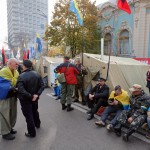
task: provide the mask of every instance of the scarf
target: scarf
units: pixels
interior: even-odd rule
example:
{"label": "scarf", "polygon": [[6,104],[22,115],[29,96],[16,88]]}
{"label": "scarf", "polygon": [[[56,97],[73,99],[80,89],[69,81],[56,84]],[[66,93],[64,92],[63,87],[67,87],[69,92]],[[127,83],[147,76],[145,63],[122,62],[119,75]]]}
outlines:
{"label": "scarf", "polygon": [[0,70],[0,77],[1,77],[5,79],[10,81],[12,86],[14,86],[15,88],[19,74],[17,70],[14,70],[14,74],[12,73],[9,67],[7,67]]}

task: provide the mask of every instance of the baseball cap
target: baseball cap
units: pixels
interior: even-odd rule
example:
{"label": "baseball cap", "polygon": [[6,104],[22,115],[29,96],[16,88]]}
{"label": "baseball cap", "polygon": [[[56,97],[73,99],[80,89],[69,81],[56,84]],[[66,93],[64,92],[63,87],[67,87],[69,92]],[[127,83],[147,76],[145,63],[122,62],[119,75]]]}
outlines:
{"label": "baseball cap", "polygon": [[129,92],[141,91],[142,90],[142,86],[138,84],[134,84],[129,90],[131,91]]}
{"label": "baseball cap", "polygon": [[106,79],[102,78],[98,78],[98,81],[102,81],[106,82]]}

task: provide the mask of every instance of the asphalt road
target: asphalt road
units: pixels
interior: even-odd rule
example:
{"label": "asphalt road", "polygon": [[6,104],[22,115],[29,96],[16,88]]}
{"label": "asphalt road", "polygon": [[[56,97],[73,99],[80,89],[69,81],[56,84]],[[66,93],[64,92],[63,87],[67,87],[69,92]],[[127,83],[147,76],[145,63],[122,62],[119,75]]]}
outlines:
{"label": "asphalt road", "polygon": [[51,93],[50,89],[46,89],[43,93],[40,99],[39,105],[39,109],[41,121],[41,128],[37,130],[37,138],[28,138],[23,135],[26,131],[26,124],[20,108],[20,104],[18,102],[18,118],[17,123],[15,128],[18,132],[15,140],[11,141],[7,141],[0,138],[0,150],[129,150],[150,150],[150,144],[140,140],[132,136],[129,142],[124,142],[121,138],[117,137],[114,133],[110,133],[104,128],[100,128],[94,125],[95,119],[88,121],[86,119],[87,115],[84,113],[76,109],[74,111],[70,112],[65,111],[61,110],[61,106],[59,102],[53,99],[49,94]]}

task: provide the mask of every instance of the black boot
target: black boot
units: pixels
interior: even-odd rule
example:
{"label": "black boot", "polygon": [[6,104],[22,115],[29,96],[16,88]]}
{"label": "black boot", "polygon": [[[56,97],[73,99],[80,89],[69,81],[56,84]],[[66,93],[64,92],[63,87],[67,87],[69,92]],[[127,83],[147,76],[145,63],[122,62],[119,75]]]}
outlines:
{"label": "black boot", "polygon": [[94,118],[94,114],[90,113],[92,114],[88,114],[87,120],[92,120]]}
{"label": "black boot", "polygon": [[123,140],[127,142],[130,135],[134,132],[136,132],[132,129],[130,129],[127,131],[128,132],[123,135]]}
{"label": "black boot", "polygon": [[82,105],[86,105],[86,101],[82,101]]}
{"label": "black boot", "polygon": [[71,104],[68,104],[67,106],[67,110],[68,112],[73,110],[75,109],[71,107]]}
{"label": "black boot", "polygon": [[2,135],[2,138],[6,140],[14,140],[15,138],[15,136],[13,134],[9,133],[8,134]]}
{"label": "black boot", "polygon": [[121,136],[121,130],[122,126],[119,122],[114,128],[114,130],[117,136]]}
{"label": "black boot", "polygon": [[67,107],[65,104],[62,104],[62,110],[65,110]]}

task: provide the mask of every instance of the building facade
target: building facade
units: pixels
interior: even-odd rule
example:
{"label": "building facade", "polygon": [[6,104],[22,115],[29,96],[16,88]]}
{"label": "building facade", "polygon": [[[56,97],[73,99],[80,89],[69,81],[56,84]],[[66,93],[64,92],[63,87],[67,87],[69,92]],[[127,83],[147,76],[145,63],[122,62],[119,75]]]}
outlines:
{"label": "building facade", "polygon": [[29,48],[29,47],[34,45],[35,44],[36,34],[37,33],[41,36],[39,37],[43,37],[45,32],[48,21],[48,0],[7,0],[7,10],[8,30],[8,41],[11,46],[16,47],[17,47],[24,43],[25,48]]}
{"label": "building facade", "polygon": [[133,57],[146,58],[150,57],[150,1],[148,0],[128,0],[132,13],[130,15],[127,13],[117,8],[116,1],[111,2],[107,2],[101,5],[99,5],[100,10],[99,13],[100,19],[99,26],[100,24],[102,30],[102,34],[104,38],[104,54],[108,55],[110,51],[112,55],[116,56],[129,57]]}

